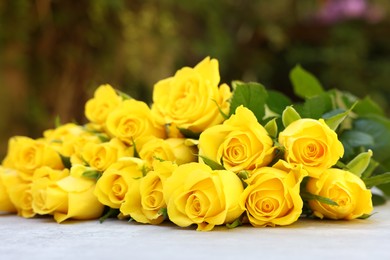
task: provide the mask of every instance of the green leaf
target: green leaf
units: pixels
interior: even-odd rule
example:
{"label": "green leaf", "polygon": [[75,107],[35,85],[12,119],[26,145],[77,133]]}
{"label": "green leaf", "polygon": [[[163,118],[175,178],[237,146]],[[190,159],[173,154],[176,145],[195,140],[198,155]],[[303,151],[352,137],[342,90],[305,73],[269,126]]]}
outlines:
{"label": "green leaf", "polygon": [[317,195],[312,194],[308,192],[301,192],[301,194],[300,194],[303,200],[316,200],[322,203],[334,206],[338,206],[338,204],[334,201],[328,198]]}
{"label": "green leaf", "polygon": [[297,96],[304,98],[309,98],[320,94],[324,92],[323,88],[318,79],[312,74],[304,69],[299,65],[298,65],[294,67],[290,73],[290,79],[293,86],[294,92]]}
{"label": "green leaf", "polygon": [[347,144],[354,148],[359,147],[366,147],[374,145],[375,143],[373,136],[370,135],[366,133],[354,130],[348,130],[343,132],[340,136],[340,140],[344,143],[349,143]]}
{"label": "green leaf", "polygon": [[131,139],[133,148],[133,157],[140,158],[136,145],[135,141],[133,140],[135,139]]}
{"label": "green leaf", "polygon": [[[324,118],[326,123],[331,129],[336,130],[338,126],[342,123],[351,112],[354,107],[356,104],[357,103],[353,104],[351,108],[346,111],[335,114],[336,115],[332,115],[329,117],[327,119],[325,114]],[[339,110],[335,110],[337,111],[339,112]]]}
{"label": "green leaf", "polygon": [[365,115],[374,114],[383,116],[384,114],[384,112],[382,108],[375,102],[369,97],[367,95],[362,101],[361,99],[355,107],[353,111],[357,114],[361,116]]}
{"label": "green leaf", "polygon": [[217,101],[213,99],[212,101],[215,103],[220,113],[224,119],[228,119],[229,115],[225,114],[222,110]]}
{"label": "green leaf", "polygon": [[58,114],[55,118],[55,123],[54,121],[55,128],[57,128],[61,126],[62,124],[61,125],[61,120],[59,115]]}
{"label": "green leaf", "polygon": [[303,104],[298,106],[296,106],[296,110],[300,113],[302,117],[309,118],[317,119],[322,118],[325,113],[333,109],[331,94],[325,92],[321,94],[310,98],[307,98]]}
{"label": "green leaf", "polygon": [[262,84],[256,83],[250,82],[252,83],[246,83],[234,81],[233,84],[233,96],[231,102],[230,111],[229,116],[235,113],[237,107],[241,105],[245,106],[253,112],[259,122],[263,122],[262,121],[265,115],[265,106],[268,95],[266,90]]}
{"label": "green leaf", "polygon": [[271,120],[264,126],[264,127],[268,133],[272,138],[276,138],[278,133],[278,127],[276,122],[276,118],[275,118]]}
{"label": "green leaf", "polygon": [[83,172],[82,176],[88,178],[97,180],[101,177],[102,173],[101,171],[93,170],[89,170],[84,172]]}
{"label": "green leaf", "polygon": [[183,136],[187,138],[195,139],[199,139],[200,133],[196,133],[190,130],[191,129],[178,128],[178,129]]}
{"label": "green leaf", "polygon": [[110,141],[110,136],[109,138],[106,134],[100,133],[98,134],[97,135],[97,136],[102,143]]}
{"label": "green leaf", "polygon": [[119,209],[109,208],[102,217],[99,218],[99,222],[102,223],[109,218],[114,217],[115,217],[120,213]]}
{"label": "green leaf", "polygon": [[376,194],[372,194],[372,200],[373,206],[375,206],[384,205],[386,202],[387,201],[386,198],[380,195]]}
{"label": "green leaf", "polygon": [[115,89],[116,92],[118,96],[122,98],[124,100],[134,99],[131,97],[131,96],[117,89]]}
{"label": "green leaf", "polygon": [[390,161],[390,120],[386,118],[380,116],[374,115],[369,115],[371,116],[366,116],[356,119],[353,124],[353,129],[371,136],[373,139],[373,144],[365,146],[364,145],[364,149],[373,149],[373,158],[377,161],[382,165],[385,163]]}
{"label": "green leaf", "polygon": [[206,165],[207,165],[213,170],[225,170],[225,168],[220,164],[205,156],[199,155],[199,156],[203,161]]}
{"label": "green leaf", "polygon": [[268,96],[266,103],[269,109],[275,113],[279,114],[277,115],[282,115],[282,113],[286,107],[292,104],[292,103],[291,99],[282,93],[278,91],[271,90],[267,90]]}
{"label": "green leaf", "polygon": [[72,165],[71,164],[70,157],[63,156],[63,155],[59,153],[62,163],[65,168],[70,169]]}
{"label": "green leaf", "polygon": [[374,214],[364,214],[361,216],[357,218],[359,219],[367,219],[373,215]]}
{"label": "green leaf", "polygon": [[289,107],[286,107],[282,114],[282,120],[284,127],[286,127],[293,122],[297,120],[301,119],[301,117],[297,111],[291,106],[287,106]]}
{"label": "green leaf", "polygon": [[367,178],[371,176],[374,172],[375,170],[379,165],[379,163],[372,158],[371,157],[369,164],[362,174],[361,173],[361,178]]}
{"label": "green leaf", "polygon": [[167,208],[161,208],[158,212],[158,214],[163,216],[164,220],[168,219],[168,215]]}
{"label": "green leaf", "polygon": [[368,150],[367,152],[363,152],[359,154],[352,160],[346,165],[346,170],[347,170],[356,175],[360,178],[362,174],[367,168],[369,166],[372,155],[373,155],[372,150]]}
{"label": "green leaf", "polygon": [[390,183],[384,183],[386,184],[382,184],[377,186],[375,186],[379,189],[387,196],[390,196]]}
{"label": "green leaf", "polygon": [[367,188],[370,188],[379,185],[383,184],[390,183],[390,172],[386,172],[388,173],[385,173],[371,177],[362,179],[364,182]]}
{"label": "green leaf", "polygon": [[233,222],[229,224],[228,222],[226,225],[227,228],[232,229],[242,225],[242,220],[241,222],[240,218],[238,218]]}

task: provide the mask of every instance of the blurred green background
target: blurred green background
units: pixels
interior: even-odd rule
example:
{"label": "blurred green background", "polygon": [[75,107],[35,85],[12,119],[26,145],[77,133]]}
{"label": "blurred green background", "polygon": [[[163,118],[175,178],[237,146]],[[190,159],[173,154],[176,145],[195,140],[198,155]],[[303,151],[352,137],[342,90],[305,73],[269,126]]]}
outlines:
{"label": "blurred green background", "polygon": [[108,83],[136,98],[150,103],[153,84],[159,80],[172,75],[183,66],[193,66],[205,57],[210,56],[219,60],[222,82],[229,83],[233,80],[256,81],[263,83],[266,87],[281,90],[292,96],[288,73],[297,63],[316,75],[327,89],[337,88],[349,91],[360,97],[369,95],[390,114],[390,0],[384,0],[213,0],[178,1],[170,0],[90,0],[76,1],[54,0],[0,0],[0,159],[5,155],[8,138],[14,135],[24,135],[36,138],[42,136],[43,130],[54,127],[55,116],[60,117],[62,123],[69,122],[85,123],[84,104],[99,84]]}

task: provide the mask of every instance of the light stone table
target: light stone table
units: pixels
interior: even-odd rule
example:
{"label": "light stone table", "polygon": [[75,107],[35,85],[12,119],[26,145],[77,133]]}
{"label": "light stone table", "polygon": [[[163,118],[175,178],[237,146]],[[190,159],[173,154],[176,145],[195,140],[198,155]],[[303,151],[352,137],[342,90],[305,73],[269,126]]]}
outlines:
{"label": "light stone table", "polygon": [[63,224],[57,224],[50,218],[43,218],[25,219],[12,215],[0,215],[0,260],[17,259],[67,259],[71,260],[80,259],[203,259],[379,259],[390,259],[390,202],[384,206],[376,207],[373,216],[367,220],[339,221],[300,220],[291,226],[274,228],[256,228],[245,226],[230,230],[224,227],[219,227],[210,232],[198,232],[191,228],[179,228],[171,224],[166,224],[158,226],[146,225],[112,219],[100,224],[97,220],[89,221],[74,221]]}

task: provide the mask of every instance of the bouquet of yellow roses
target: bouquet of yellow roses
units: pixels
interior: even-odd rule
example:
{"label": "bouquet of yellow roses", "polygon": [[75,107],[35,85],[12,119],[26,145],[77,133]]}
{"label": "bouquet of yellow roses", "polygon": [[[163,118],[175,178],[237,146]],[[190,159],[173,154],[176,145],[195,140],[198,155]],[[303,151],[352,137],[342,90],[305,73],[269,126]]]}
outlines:
{"label": "bouquet of yellow roses", "polygon": [[[197,230],[208,231],[219,225],[234,227],[248,223],[256,227],[290,225],[302,217],[311,217],[337,219],[369,218],[375,204],[384,203],[390,188],[385,184],[390,182],[390,122],[379,107],[368,98],[362,99],[338,90],[325,91],[317,79],[298,65],[291,71],[290,77],[295,93],[303,101],[294,103],[282,93],[267,89],[259,83],[233,82],[231,87],[220,83],[218,61],[207,57],[193,68],[185,67],[177,71],[175,75],[155,83],[152,106],[132,98],[108,85],[100,85],[85,106],[85,113],[88,123],[81,125],[69,123],[45,131],[42,138],[36,139],[20,136],[10,138],[6,157],[0,167],[0,212],[14,212],[23,217],[30,218],[36,215],[52,215],[58,223],[71,219],[90,219],[114,217],[133,220],[140,223],[159,224],[168,220],[182,228],[197,224]],[[376,186],[382,191],[382,195],[372,195],[370,188]]]}

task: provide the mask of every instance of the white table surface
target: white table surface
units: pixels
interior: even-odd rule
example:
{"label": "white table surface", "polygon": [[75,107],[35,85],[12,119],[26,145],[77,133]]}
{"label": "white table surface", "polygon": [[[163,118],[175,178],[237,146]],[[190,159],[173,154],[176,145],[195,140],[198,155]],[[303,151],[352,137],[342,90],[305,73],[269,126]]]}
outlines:
{"label": "white table surface", "polygon": [[111,219],[101,224],[96,220],[90,221],[74,221],[63,224],[57,224],[50,218],[23,219],[14,215],[0,215],[0,259],[67,259],[71,260],[78,259],[204,259],[328,259],[390,259],[390,201],[384,206],[376,207],[374,212],[378,212],[367,220],[339,221],[301,220],[290,226],[274,228],[254,228],[250,226],[244,226],[229,230],[224,227],[219,227],[210,232],[198,232],[191,228],[182,229],[171,224],[166,224],[158,226],[146,225]]}

